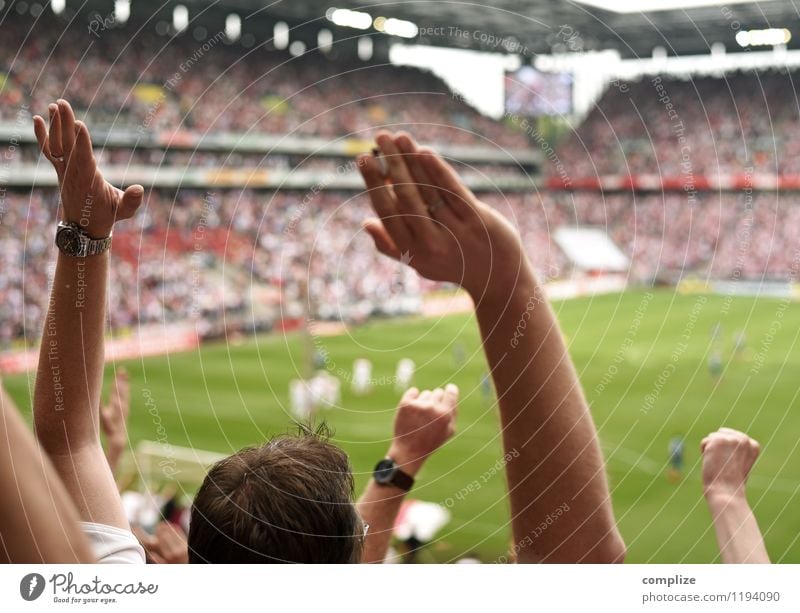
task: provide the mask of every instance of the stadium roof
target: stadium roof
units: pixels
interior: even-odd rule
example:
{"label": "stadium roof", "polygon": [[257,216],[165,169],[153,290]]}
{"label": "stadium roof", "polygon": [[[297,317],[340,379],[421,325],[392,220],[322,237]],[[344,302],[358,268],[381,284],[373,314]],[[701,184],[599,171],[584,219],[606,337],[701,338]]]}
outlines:
{"label": "stadium roof", "polygon": [[[223,0],[223,6],[255,12],[266,17],[280,17],[297,23],[320,18],[319,24],[328,23],[324,16],[331,6],[365,12],[374,17],[381,16],[411,21],[420,27],[420,35],[415,42],[451,47],[500,50],[502,44],[530,55],[555,51],[617,49],[625,57],[650,56],[654,47],[661,46],[671,55],[707,53],[714,42],[722,42],[730,52],[742,50],[735,40],[736,31],[769,28],[787,28],[795,35],[788,47],[800,47],[800,13],[790,0],[763,0],[757,3],[740,0],[729,0],[723,4],[644,13],[609,11],[590,5],[617,6],[626,11],[636,8],[707,4],[713,0],[599,0],[491,0],[480,2],[465,0],[395,0],[388,2],[361,0],[285,0],[274,2],[262,0]],[[565,23],[573,30],[558,32]],[[207,0],[195,0],[193,4],[207,4]]]}

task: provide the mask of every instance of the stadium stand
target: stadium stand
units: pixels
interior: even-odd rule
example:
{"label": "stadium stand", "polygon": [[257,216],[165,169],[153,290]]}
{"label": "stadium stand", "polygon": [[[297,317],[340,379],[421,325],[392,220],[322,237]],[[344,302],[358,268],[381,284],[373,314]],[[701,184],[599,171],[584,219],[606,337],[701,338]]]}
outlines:
{"label": "stadium stand", "polygon": [[[792,273],[791,228],[799,214],[792,195],[750,190],[765,173],[790,181],[797,152],[789,135],[796,120],[786,97],[775,94],[791,85],[792,73],[757,73],[686,80],[660,78],[610,87],[594,109],[556,151],[566,174],[559,175],[552,164],[540,181],[529,163],[513,164],[515,155],[483,162],[480,151],[509,147],[519,155],[538,147],[516,128],[480,115],[452,94],[440,79],[416,69],[328,59],[318,53],[294,59],[284,52],[261,50],[257,59],[212,33],[201,42],[188,35],[169,38],[144,30],[136,46],[126,44],[135,24],[104,31],[85,46],[87,32],[77,26],[64,29],[56,16],[42,15],[30,40],[31,17],[11,14],[4,25],[0,125],[14,133],[20,107],[36,113],[48,99],[67,95],[105,137],[95,144],[98,160],[118,182],[151,185],[142,214],[117,231],[110,326],[123,331],[148,323],[198,321],[203,336],[218,336],[236,329],[284,327],[308,314],[319,320],[361,321],[370,316],[419,312],[422,293],[435,286],[376,254],[360,225],[367,214],[354,168],[342,174],[348,158],[313,154],[314,148],[353,135],[365,140],[378,125],[409,129],[428,142],[461,147],[469,160],[459,169],[485,201],[497,207],[519,227],[538,272],[545,280],[566,278],[573,269],[550,235],[562,226],[602,227],[633,262],[629,277],[636,282],[675,282],[690,274],[709,279],[785,279]],[[25,183],[53,184],[30,136],[5,154],[4,174],[19,183],[3,195],[0,346],[36,341],[45,306],[48,269],[47,229],[52,226],[56,190],[30,189]],[[296,138],[297,153],[205,146],[198,136],[234,137],[245,130]],[[203,70],[181,69],[183,59],[202,52]],[[726,175],[736,175],[728,191],[712,191]],[[140,147],[135,139],[155,137],[161,145]],[[23,219],[26,232],[11,231]],[[38,60],[49,49],[49,62]]]}

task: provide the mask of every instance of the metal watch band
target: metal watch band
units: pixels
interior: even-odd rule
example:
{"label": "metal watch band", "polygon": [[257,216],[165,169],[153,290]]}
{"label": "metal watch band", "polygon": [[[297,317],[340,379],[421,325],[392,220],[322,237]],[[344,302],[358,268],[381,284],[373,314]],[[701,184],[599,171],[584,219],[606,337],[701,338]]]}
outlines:
{"label": "metal watch band", "polygon": [[[59,222],[56,234],[56,244],[61,252],[71,257],[78,257],[82,258],[101,254],[105,252],[110,248],[112,241],[112,234],[104,238],[98,239],[93,239],[77,224],[73,222]],[[67,243],[68,246],[61,244],[59,237],[66,232],[72,233],[72,236],[77,238],[77,242]]]}
{"label": "metal watch band", "polygon": [[111,233],[108,237],[101,239],[89,239],[86,243],[85,256],[90,256],[102,254],[110,248],[112,241],[112,236]]}

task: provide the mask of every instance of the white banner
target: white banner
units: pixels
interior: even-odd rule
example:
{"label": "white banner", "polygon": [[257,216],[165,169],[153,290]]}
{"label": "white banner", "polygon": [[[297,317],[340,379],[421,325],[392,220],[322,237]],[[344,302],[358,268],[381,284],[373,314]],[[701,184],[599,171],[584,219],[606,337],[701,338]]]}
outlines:
{"label": "white banner", "polygon": [[703,611],[800,612],[800,568],[789,565],[761,566],[684,565],[562,566],[483,565],[289,566],[6,566],[0,570],[0,610],[13,612],[64,611],[103,611],[149,613],[172,611],[236,613],[240,611],[404,613],[446,611],[491,613],[581,611],[619,613],[649,611]]}

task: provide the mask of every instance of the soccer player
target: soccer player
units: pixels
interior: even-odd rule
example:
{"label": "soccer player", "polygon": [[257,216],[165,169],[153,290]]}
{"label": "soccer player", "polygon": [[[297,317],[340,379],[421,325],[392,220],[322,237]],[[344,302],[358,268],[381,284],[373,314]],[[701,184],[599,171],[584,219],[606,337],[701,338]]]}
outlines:
{"label": "soccer player", "polygon": [[684,462],[685,442],[684,437],[680,435],[676,435],[671,438],[668,444],[669,464],[669,468],[667,474],[669,481],[676,482],[681,479],[683,470]]}
{"label": "soccer player", "polygon": [[721,376],[723,371],[723,359],[721,351],[717,350],[713,350],[709,355],[708,362],[708,369],[711,377],[715,384],[719,382]]}

